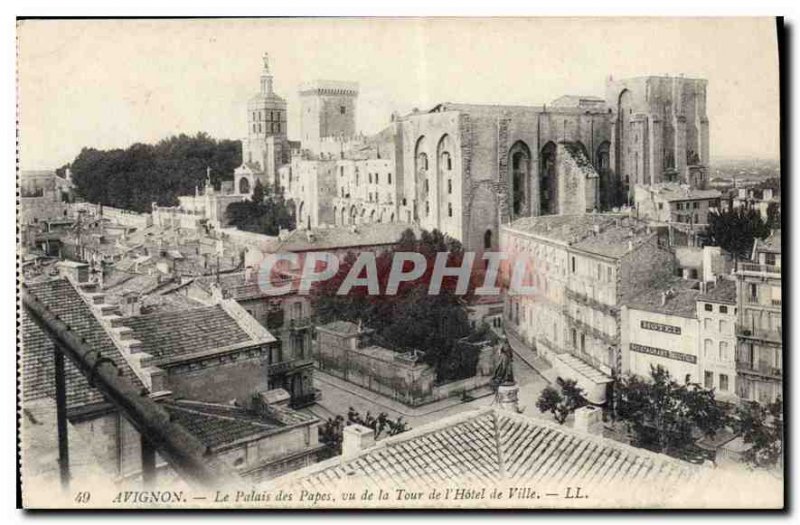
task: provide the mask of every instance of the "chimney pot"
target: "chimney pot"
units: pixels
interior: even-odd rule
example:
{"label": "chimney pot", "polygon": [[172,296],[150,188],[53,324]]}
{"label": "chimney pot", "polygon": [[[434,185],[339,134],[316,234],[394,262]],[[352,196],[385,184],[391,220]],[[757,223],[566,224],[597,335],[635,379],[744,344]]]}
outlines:
{"label": "chimney pot", "polygon": [[358,455],[363,451],[371,447],[375,444],[375,435],[374,430],[365,426],[358,424],[353,424],[345,427],[343,431],[342,452],[343,459],[349,459]]}

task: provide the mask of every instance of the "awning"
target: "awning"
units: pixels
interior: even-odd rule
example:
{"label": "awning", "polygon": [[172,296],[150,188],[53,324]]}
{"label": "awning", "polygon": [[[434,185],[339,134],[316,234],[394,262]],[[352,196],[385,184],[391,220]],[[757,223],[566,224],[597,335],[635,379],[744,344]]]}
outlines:
{"label": "awning", "polygon": [[584,391],[584,396],[586,400],[593,404],[604,404],[606,400],[606,385],[614,380],[611,377],[586,362],[571,354],[559,354],[554,356],[554,368],[560,378],[567,379],[572,379],[576,381],[578,386]]}

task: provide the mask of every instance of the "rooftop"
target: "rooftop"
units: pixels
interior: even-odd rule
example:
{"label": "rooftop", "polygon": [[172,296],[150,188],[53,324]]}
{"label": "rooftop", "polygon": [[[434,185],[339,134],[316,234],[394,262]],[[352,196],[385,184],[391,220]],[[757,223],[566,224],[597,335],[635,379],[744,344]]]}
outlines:
{"label": "rooftop", "polygon": [[723,194],[718,190],[711,189],[707,190],[692,188],[685,185],[680,185],[676,183],[662,183],[650,187],[649,190],[659,197],[667,201],[677,201],[696,200],[713,199],[720,198]]}
{"label": "rooftop", "polygon": [[[101,355],[113,361],[124,377],[137,386],[143,386],[131,367],[98,320],[91,308],[71,283],[65,279],[60,278],[22,285],[28,292],[44,304],[92,348],[97,349]],[[53,344],[49,338],[27,315],[23,308],[22,313],[22,392],[24,401],[28,401],[55,396]],[[104,398],[101,393],[89,385],[88,380],[68,358],[65,363],[68,407],[73,408],[103,402]]]}
{"label": "rooftop", "polygon": [[[676,278],[646,289],[634,294],[629,294],[624,300],[626,305],[633,309],[691,318],[696,318],[696,303],[701,293],[699,289],[693,288],[697,283]],[[662,305],[662,295],[666,293],[666,301]]]}
{"label": "rooftop", "polygon": [[334,80],[318,79],[301,84],[299,91],[301,94],[318,90],[334,90],[353,91],[358,93],[359,87],[358,82]]}
{"label": "rooftop", "polygon": [[776,229],[764,240],[756,238],[755,243],[755,252],[766,252],[781,253],[781,229]]}
{"label": "rooftop", "polygon": [[327,324],[316,327],[320,329],[345,336],[349,336],[357,334],[359,331],[358,325],[348,321],[337,320]]}
{"label": "rooftop", "polygon": [[648,227],[646,223],[630,217],[626,214],[604,213],[603,214],[553,215],[520,218],[504,228],[566,244],[586,252],[613,258],[620,258],[629,252],[631,247],[635,247],[648,241],[655,235]]}
{"label": "rooftop", "polygon": [[258,413],[237,406],[182,400],[165,400],[160,403],[176,421],[194,435],[207,447],[215,448],[278,430],[294,424],[315,421],[314,417],[290,409],[275,407],[267,407]]}
{"label": "rooftop", "polygon": [[141,342],[143,351],[158,359],[184,356],[249,343],[255,346],[276,341],[267,331],[259,326],[264,333],[259,338],[252,335],[242,325],[241,320],[234,318],[223,303],[217,305],[195,308],[179,311],[164,311],[150,314],[128,317],[121,320],[122,324],[132,329],[132,338]]}
{"label": "rooftop", "polygon": [[473,486],[497,485],[506,482],[524,484],[558,477],[559,481],[586,487],[604,485],[609,483],[638,484],[645,482],[656,482],[674,486],[696,475],[696,467],[687,463],[597,436],[580,432],[543,420],[492,408],[486,408],[459,414],[380,441],[352,458],[335,457],[275,480],[281,487],[324,488],[328,491],[337,484],[365,483],[374,486],[400,485],[406,488],[439,487],[454,483],[467,483]]}
{"label": "rooftop", "polygon": [[294,230],[276,245],[275,252],[297,252],[317,250],[350,248],[391,245],[398,241],[405,230],[412,229],[418,238],[422,231],[415,225],[399,223],[361,225],[355,228],[351,227],[316,228],[309,230]]}
{"label": "rooftop", "polygon": [[713,283],[708,283],[707,286],[706,292],[701,294],[697,299],[700,301],[729,304],[734,305],[736,304],[736,288],[735,281],[724,279]]}

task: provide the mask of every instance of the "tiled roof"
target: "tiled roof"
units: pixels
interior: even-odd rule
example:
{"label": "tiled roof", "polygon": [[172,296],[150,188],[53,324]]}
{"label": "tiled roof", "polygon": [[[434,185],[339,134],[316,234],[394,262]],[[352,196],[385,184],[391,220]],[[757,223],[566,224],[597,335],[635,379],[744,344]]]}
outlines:
{"label": "tiled roof", "polygon": [[550,422],[492,408],[463,413],[381,441],[351,459],[333,458],[275,480],[276,485],[311,489],[324,488],[329,491],[339,483],[364,483],[381,486],[399,485],[407,488],[438,487],[453,483],[475,486],[503,483],[528,484],[557,478],[562,482],[588,487],[617,482],[634,483],[653,481],[675,483],[693,476],[695,467],[687,463],[600,437],[580,432]]}
{"label": "tiled roof", "polygon": [[[294,252],[357,247],[390,245],[397,242],[405,230],[412,229],[418,238],[421,232],[418,227],[410,224],[396,223],[387,223],[383,224],[358,225],[355,231],[349,227],[319,228],[308,230],[295,230],[276,246],[276,252]],[[312,234],[313,240],[308,240],[308,231]]]}
{"label": "tiled roof", "polygon": [[720,198],[723,194],[718,190],[711,189],[707,190],[692,188],[674,183],[664,183],[652,186],[648,189],[666,201],[682,201]]}
{"label": "tiled roof", "polygon": [[[624,304],[635,309],[690,318],[696,318],[696,302],[700,296],[700,289],[694,289],[695,283],[676,278],[666,282],[658,284],[650,288],[636,291],[623,298]],[[673,291],[668,297],[662,306],[662,293]]]}
{"label": "tiled roof", "polygon": [[[230,316],[221,305],[209,306],[180,311],[161,312],[124,318],[121,323],[133,330],[132,338],[142,342],[142,350],[156,358],[172,357],[191,354],[204,351],[217,349],[252,340],[235,319]],[[253,340],[254,345],[260,342]]]}
{"label": "tiled roof", "polygon": [[701,294],[697,300],[701,301],[730,304],[736,304],[736,285],[734,280],[722,280],[713,284],[708,282],[708,287],[705,293]]}
{"label": "tiled roof", "polygon": [[161,403],[174,420],[193,434],[206,446],[212,448],[230,443],[280,427],[265,420],[261,422],[247,416],[243,413],[238,413],[233,409],[224,413],[212,410],[207,410],[200,404],[185,405],[178,402],[165,402]]}
{"label": "tiled roof", "polygon": [[756,245],[755,250],[756,252],[763,251],[781,253],[782,248],[781,237],[781,230],[779,229],[771,233],[771,235],[765,239],[756,239]]}
{"label": "tiled roof", "polygon": [[521,218],[504,228],[511,230],[534,235],[538,237],[564,243],[586,252],[613,258],[620,258],[629,252],[631,247],[636,247],[651,240],[655,233],[649,231],[646,223],[630,217],[626,214],[612,213],[592,214],[575,215],[553,215]]}
{"label": "tiled roof", "polygon": [[276,407],[266,407],[267,413],[257,414],[240,407],[189,401],[176,401],[166,400],[161,403],[175,421],[197,437],[205,446],[213,448],[228,444],[294,424],[312,422],[317,418],[288,409]]}
{"label": "tiled roof", "polygon": [[568,243],[575,243],[594,234],[596,228],[603,232],[611,229],[620,228],[627,232],[632,227],[641,228],[642,223],[631,218],[626,214],[602,213],[604,214],[556,215],[525,217],[517,220],[506,227],[510,229],[557,241]]}
{"label": "tiled roof", "polygon": [[[55,279],[26,285],[26,289],[64,322],[92,348],[97,349],[101,355],[112,360],[122,372],[123,376],[138,386],[144,387],[90,308],[70,282],[64,279]],[[53,343],[27,315],[23,309],[22,314],[22,381],[23,399],[27,401],[47,397],[55,397]],[[66,358],[65,363],[68,407],[72,408],[94,403],[102,402],[104,398],[100,392],[89,386],[88,381],[85,377],[70,360]]]}

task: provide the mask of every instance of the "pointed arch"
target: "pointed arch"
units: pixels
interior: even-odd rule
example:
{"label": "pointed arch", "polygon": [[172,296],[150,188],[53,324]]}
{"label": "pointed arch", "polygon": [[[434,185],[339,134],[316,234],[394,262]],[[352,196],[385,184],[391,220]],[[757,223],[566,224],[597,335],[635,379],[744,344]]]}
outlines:
{"label": "pointed arch", "polygon": [[558,187],[556,159],[557,148],[555,143],[551,141],[545,144],[542,148],[540,154],[539,185],[540,209],[540,215],[549,215],[558,213]]}
{"label": "pointed arch", "polygon": [[532,158],[530,149],[524,141],[516,141],[509,150],[508,156],[509,178],[508,183],[509,191],[511,218],[516,218],[530,215],[531,211],[530,185],[531,175],[531,164]]}

